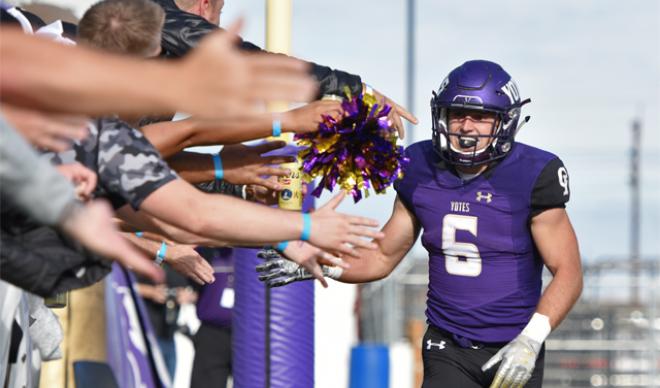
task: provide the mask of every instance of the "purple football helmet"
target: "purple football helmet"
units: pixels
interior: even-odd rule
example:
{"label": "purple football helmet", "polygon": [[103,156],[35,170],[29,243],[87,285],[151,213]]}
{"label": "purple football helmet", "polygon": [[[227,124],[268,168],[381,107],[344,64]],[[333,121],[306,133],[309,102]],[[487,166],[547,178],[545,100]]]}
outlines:
{"label": "purple football helmet", "polygon": [[[528,115],[519,127],[518,123],[520,118],[521,107],[532,100],[521,100],[517,86],[510,75],[499,65],[493,62],[482,60],[473,60],[464,63],[449,73],[431,99],[433,141],[434,149],[443,159],[451,164],[463,166],[473,166],[483,164],[504,157],[511,148],[518,129],[530,119]],[[470,143],[474,144],[473,149],[462,150],[454,148],[450,141],[450,136],[459,136],[455,134],[449,134],[448,115],[452,108],[468,109],[496,113],[496,119],[490,135],[480,136],[490,138],[489,146],[477,151],[477,135]]]}

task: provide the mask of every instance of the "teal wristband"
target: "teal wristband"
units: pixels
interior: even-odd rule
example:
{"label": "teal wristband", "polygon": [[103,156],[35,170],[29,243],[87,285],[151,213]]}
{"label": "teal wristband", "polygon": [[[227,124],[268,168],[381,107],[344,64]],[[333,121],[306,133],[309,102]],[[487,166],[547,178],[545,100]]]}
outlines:
{"label": "teal wristband", "polygon": [[218,180],[222,180],[224,175],[221,158],[219,153],[213,155],[213,161],[215,173],[215,179]]}
{"label": "teal wristband", "polygon": [[307,213],[302,213],[303,219],[303,229],[300,238],[303,241],[309,241],[311,233],[311,215]]}
{"label": "teal wristband", "polygon": [[288,241],[284,241],[279,243],[275,246],[275,249],[281,252],[285,252],[284,251],[287,247],[289,243]]}
{"label": "teal wristband", "polygon": [[272,126],[272,135],[273,137],[277,137],[281,135],[282,128],[281,125],[281,121],[278,119],[273,119]]}
{"label": "teal wristband", "polygon": [[167,249],[167,244],[163,241],[160,248],[159,249],[156,254],[155,263],[160,266],[163,262],[164,261]]}
{"label": "teal wristband", "polygon": [[136,237],[140,238],[144,236],[143,235],[144,233],[140,231],[136,232],[135,233]]}

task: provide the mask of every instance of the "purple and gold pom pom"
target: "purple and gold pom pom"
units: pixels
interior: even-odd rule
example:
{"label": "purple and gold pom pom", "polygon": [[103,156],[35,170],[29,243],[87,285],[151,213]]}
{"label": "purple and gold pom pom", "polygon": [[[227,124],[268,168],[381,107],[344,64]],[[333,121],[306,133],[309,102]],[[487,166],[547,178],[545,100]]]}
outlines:
{"label": "purple and gold pom pom", "polygon": [[371,187],[378,194],[383,194],[392,183],[403,176],[403,167],[408,161],[403,152],[403,147],[397,145],[397,132],[387,117],[393,107],[387,104],[380,104],[373,95],[364,93],[357,96],[349,97],[342,102],[343,116],[337,120],[329,116],[323,116],[323,121],[316,132],[296,135],[296,139],[299,145],[308,147],[298,153],[302,163],[302,178],[307,182],[321,176],[321,180],[312,194],[318,198],[324,188],[332,191],[336,185],[351,194],[356,203],[362,198],[362,191],[367,198]]}

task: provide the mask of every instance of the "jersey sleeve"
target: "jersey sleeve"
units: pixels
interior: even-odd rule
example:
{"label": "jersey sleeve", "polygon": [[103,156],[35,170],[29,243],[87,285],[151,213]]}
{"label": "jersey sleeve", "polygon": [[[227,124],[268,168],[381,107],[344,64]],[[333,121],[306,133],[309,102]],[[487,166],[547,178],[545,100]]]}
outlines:
{"label": "jersey sleeve", "polygon": [[555,208],[565,208],[565,204],[569,201],[570,197],[569,178],[567,170],[560,158],[555,158],[547,163],[537,178],[531,196],[531,201],[532,217],[548,209]]}
{"label": "jersey sleeve", "polygon": [[[131,205],[134,209],[138,210],[142,202],[152,193],[164,185],[178,178],[177,174],[170,168],[152,144],[144,137],[142,133],[122,121],[114,119],[101,119],[99,124],[98,165],[99,180],[112,195],[120,197]],[[116,206],[119,198],[115,198],[112,202]]]}
{"label": "jersey sleeve", "polygon": [[410,212],[414,214],[414,210],[410,201],[410,196],[409,196],[407,191],[403,188],[403,177],[402,179],[396,180],[393,185],[393,187],[397,194],[397,197],[404,205]]}
{"label": "jersey sleeve", "polygon": [[419,155],[416,151],[418,147],[414,144],[404,150],[404,156],[409,159],[408,165],[404,166],[403,171],[404,173],[402,177],[394,181],[393,186],[398,198],[410,212],[414,214],[414,209],[412,205],[412,193],[414,185],[413,178],[415,167],[414,165]]}

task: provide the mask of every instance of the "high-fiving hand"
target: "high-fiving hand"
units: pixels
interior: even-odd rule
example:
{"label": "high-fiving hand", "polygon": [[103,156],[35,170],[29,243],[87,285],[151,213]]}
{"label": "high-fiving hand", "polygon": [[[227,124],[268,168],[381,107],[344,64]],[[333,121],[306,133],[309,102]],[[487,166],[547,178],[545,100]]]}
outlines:
{"label": "high-fiving hand", "polygon": [[378,222],[376,220],[363,217],[347,215],[336,212],[335,209],[341,202],[345,198],[346,192],[342,191],[323,206],[311,214],[312,221],[309,241],[312,245],[329,252],[335,252],[349,255],[355,257],[359,256],[358,251],[354,248],[377,249],[378,246],[373,242],[364,239],[364,237],[375,239],[380,239],[384,237],[384,233],[370,228],[378,226]]}

